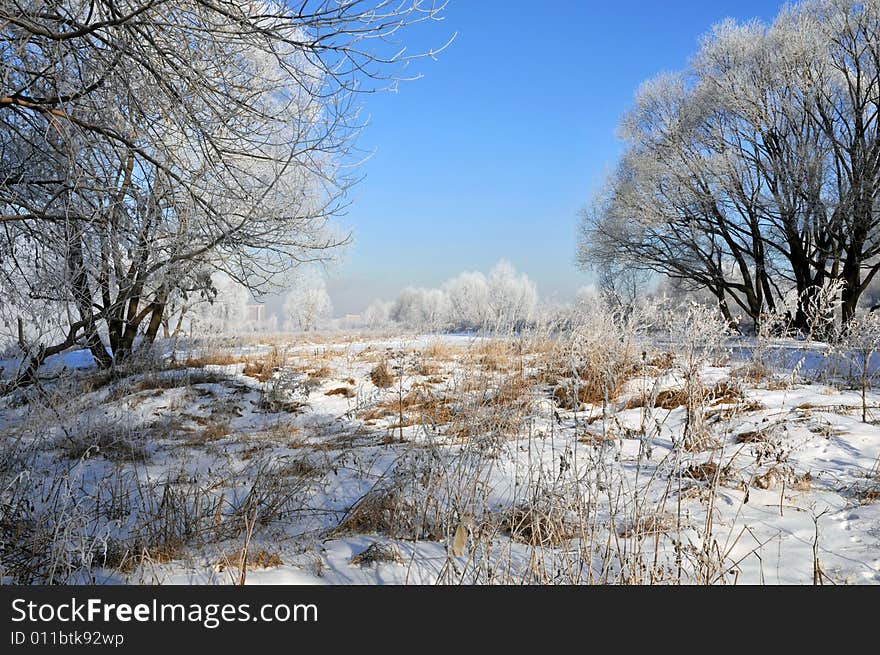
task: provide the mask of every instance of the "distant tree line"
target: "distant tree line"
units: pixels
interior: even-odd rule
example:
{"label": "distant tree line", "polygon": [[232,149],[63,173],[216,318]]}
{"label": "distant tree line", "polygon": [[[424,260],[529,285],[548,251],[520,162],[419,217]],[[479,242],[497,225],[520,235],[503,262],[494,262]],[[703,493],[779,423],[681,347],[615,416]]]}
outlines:
{"label": "distant tree line", "polygon": [[487,275],[480,272],[464,272],[450,279],[438,288],[429,289],[413,287],[404,288],[393,302],[376,301],[369,306],[364,315],[365,323],[372,327],[392,325],[435,330],[482,331],[501,332],[521,329],[536,321],[539,299],[536,285],[524,274],[519,273],[507,261],[499,261]]}

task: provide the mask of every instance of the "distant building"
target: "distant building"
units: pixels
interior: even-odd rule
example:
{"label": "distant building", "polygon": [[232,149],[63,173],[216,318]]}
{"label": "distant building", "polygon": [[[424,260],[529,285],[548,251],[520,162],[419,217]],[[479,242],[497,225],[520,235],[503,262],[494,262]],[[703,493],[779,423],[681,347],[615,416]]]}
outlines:
{"label": "distant building", "polygon": [[262,323],[265,319],[264,312],[264,304],[247,304],[248,316],[248,320],[254,323],[258,324]]}

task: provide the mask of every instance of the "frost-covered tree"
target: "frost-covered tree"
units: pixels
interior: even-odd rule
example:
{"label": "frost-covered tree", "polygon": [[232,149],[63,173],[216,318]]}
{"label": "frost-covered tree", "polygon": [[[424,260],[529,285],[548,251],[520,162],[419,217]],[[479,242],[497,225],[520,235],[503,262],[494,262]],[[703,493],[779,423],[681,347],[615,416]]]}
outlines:
{"label": "frost-covered tree", "polygon": [[371,303],[367,308],[364,313],[363,319],[365,324],[372,329],[383,327],[389,324],[393,303],[388,301],[376,300]]}
{"label": "frost-covered tree", "polygon": [[470,329],[477,330],[485,327],[489,316],[488,310],[490,293],[488,280],[482,272],[464,272],[446,282],[442,288],[448,299],[448,319],[451,326],[457,329]]}
{"label": "frost-covered tree", "polygon": [[490,272],[488,276],[489,307],[489,326],[496,330],[515,329],[521,327],[530,321],[533,317],[538,300],[537,286],[524,274],[519,274],[509,262],[501,260]]}
{"label": "frost-covered tree", "polygon": [[211,286],[203,300],[199,302],[186,314],[193,333],[215,335],[232,334],[246,329],[249,319],[249,305],[252,301],[250,293],[246,287],[225,274],[219,274],[212,277]]}
{"label": "frost-covered tree", "polygon": [[412,328],[425,329],[440,329],[445,327],[448,315],[448,300],[445,293],[439,289],[430,289],[407,287],[399,295],[392,305],[390,312],[391,320]]}
{"label": "frost-covered tree", "polygon": [[285,325],[286,329],[293,330],[309,331],[314,329],[321,320],[328,318],[332,313],[332,302],[326,287],[326,283],[323,276],[313,271],[308,271],[300,274],[294,281],[285,297],[283,312],[286,318]]}
{"label": "frost-covered tree", "polygon": [[438,289],[406,287],[390,306],[389,317],[391,321],[415,328],[507,331],[513,329],[519,329],[534,319],[538,301],[536,285],[524,274],[519,274],[507,261],[500,261],[490,272],[488,276],[480,272],[465,272],[447,281]]}
{"label": "frost-covered tree", "polygon": [[627,145],[616,171],[582,222],[579,259],[583,267],[628,266],[662,274],[708,291],[729,323],[739,310],[757,324],[763,316],[777,314],[779,301],[793,289],[798,300],[791,321],[795,328],[807,332],[812,296],[839,280],[839,319],[848,322],[880,269],[880,216],[876,199],[880,193],[880,62],[880,3],[845,0],[809,0],[786,7],[772,24],[722,22],[705,37],[689,68],[679,74],[667,74],[643,84],[633,108],[622,121],[621,132]]}
{"label": "frost-covered tree", "polygon": [[[17,382],[28,382],[45,356],[77,345],[88,346],[102,367],[126,360],[139,336],[151,342],[166,319],[165,310],[198,290],[193,285],[210,277],[192,274],[197,270],[221,271],[259,293],[270,289],[277,276],[301,262],[327,258],[344,240],[328,224],[346,200],[351,145],[359,129],[357,93],[382,88],[408,59],[385,39],[410,24],[436,18],[443,7],[418,1],[390,4],[380,0],[307,0],[293,5],[272,0],[73,0],[0,3],[0,299],[24,310],[44,303],[60,331],[22,330],[27,361]],[[33,311],[21,311],[15,319],[28,320]]]}

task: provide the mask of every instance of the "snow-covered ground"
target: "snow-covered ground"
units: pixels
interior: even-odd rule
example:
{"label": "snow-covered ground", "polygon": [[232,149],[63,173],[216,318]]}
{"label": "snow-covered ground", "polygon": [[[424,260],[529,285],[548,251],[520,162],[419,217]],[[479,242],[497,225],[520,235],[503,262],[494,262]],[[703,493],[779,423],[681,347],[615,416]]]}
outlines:
{"label": "snow-covered ground", "polygon": [[[692,410],[673,392],[684,385],[682,373],[655,348],[656,361],[630,373],[611,402],[567,402],[559,390],[572,382],[554,357],[553,344],[479,339],[459,335],[241,345],[174,352],[176,365],[113,379],[90,370],[0,401],[2,500],[0,531],[4,580],[67,582],[239,583],[243,576],[248,584],[561,583],[577,582],[830,584],[880,583],[880,392],[867,393],[868,423],[861,422],[861,394],[835,373],[824,376],[822,352],[810,350],[806,363],[795,344],[777,344],[776,371],[747,375],[748,344],[728,349],[733,357],[704,366],[700,378],[707,393]],[[88,358],[76,353],[62,362],[69,368],[88,367]],[[699,445],[687,444],[686,435],[699,435]]]}

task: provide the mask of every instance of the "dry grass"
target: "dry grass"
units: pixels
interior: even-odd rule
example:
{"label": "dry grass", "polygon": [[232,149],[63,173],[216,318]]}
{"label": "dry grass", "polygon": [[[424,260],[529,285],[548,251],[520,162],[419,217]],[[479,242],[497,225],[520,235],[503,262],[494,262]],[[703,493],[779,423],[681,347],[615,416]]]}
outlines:
{"label": "dry grass", "polygon": [[[595,447],[632,436],[631,420],[617,420],[613,413],[651,403],[662,409],[688,408],[690,433],[684,447],[692,451],[695,438],[710,443],[708,416],[726,422],[738,413],[765,409],[760,403],[746,401],[740,386],[753,381],[750,373],[739,371],[729,380],[699,388],[690,398],[686,389],[667,389],[658,395],[629,399],[643,380],[676,365],[669,352],[609,366],[599,353],[573,359],[579,368],[574,376],[564,352],[552,340],[536,344],[537,356],[522,343],[488,339],[464,349],[437,342],[418,352],[376,348],[367,352],[376,363],[368,377],[381,391],[359,386],[364,380],[336,377],[363,370],[355,348],[345,349],[343,362],[333,360],[339,351],[329,349],[296,359],[297,368],[288,367],[287,356],[278,350],[246,361],[246,374],[268,383],[262,391],[264,400],[272,387],[289,377],[299,384],[329,378],[324,395],[354,398],[360,390],[364,399],[380,401],[365,408],[359,404],[333,423],[303,424],[302,428],[281,420],[260,430],[258,439],[244,440],[247,428],[239,429],[227,459],[254,469],[262,459],[273,464],[252,496],[270,500],[252,500],[245,510],[258,509],[261,523],[278,518],[279,528],[291,525],[304,507],[310,507],[308,495],[337,464],[370,480],[375,473],[374,454],[395,456],[394,468],[348,510],[330,536],[381,534],[397,540],[431,539],[444,542],[465,520],[473,538],[468,544],[474,557],[491,557],[490,551],[480,551],[482,537],[496,545],[499,531],[514,541],[534,546],[535,562],[546,557],[549,563],[541,575],[558,570],[557,550],[565,558],[579,548],[590,549],[589,558],[606,549],[603,572],[641,566],[641,544],[625,543],[621,552],[620,538],[647,538],[680,529],[682,517],[666,513],[665,496],[661,507],[612,503],[610,496],[628,482],[609,467],[611,479],[600,481],[610,497],[579,500],[562,465],[537,463],[539,481],[499,508],[478,495],[494,488],[465,466],[486,467],[517,450],[521,452],[545,436],[544,425],[554,426],[548,438],[572,440]],[[109,558],[127,571],[144,562],[167,562],[219,543],[221,551],[239,545],[227,532],[215,534],[200,507],[198,519],[180,519],[188,525],[170,528],[168,540],[157,533],[129,541]],[[714,485],[732,482],[746,486],[748,478],[731,477],[730,467],[706,458],[719,458],[717,451],[697,457],[681,469],[683,497],[705,500],[714,496]],[[605,414],[607,433],[563,415],[553,424],[553,403],[539,394],[552,393],[557,405],[574,409],[616,399]],[[222,556],[216,565],[222,572],[282,565],[275,552],[236,550]],[[787,489],[808,490],[812,482],[809,472],[797,477],[782,464],[769,471],[769,458],[751,484],[767,490],[785,480]],[[185,416],[198,425],[189,443],[205,443],[230,435],[230,413],[219,417]],[[352,565],[367,566],[383,562],[403,563],[395,546],[373,543],[351,559]],[[173,376],[151,375],[144,387],[159,391],[200,381],[215,381],[196,370]],[[767,427],[728,436],[734,425],[712,425],[711,430],[741,444],[767,442]],[[185,361],[187,368],[238,363],[243,359],[210,352],[202,358]],[[242,513],[226,518],[234,501],[220,491],[215,494],[223,508],[215,521],[240,529]],[[95,443],[103,457],[126,460],[126,446],[109,439]],[[422,431],[412,430],[405,440],[403,427],[432,425],[441,438],[421,439]],[[352,414],[367,423],[381,421],[382,430],[347,425]],[[857,494],[864,503],[880,499],[876,485]],[[298,484],[308,490],[291,500],[286,489]],[[174,492],[191,484],[183,478],[167,484]],[[406,448],[378,449],[378,444],[408,443]],[[581,537],[576,548],[554,548]],[[281,447],[302,448],[290,457]],[[533,563],[529,572],[539,571],[541,564]],[[669,421],[678,430],[678,415]],[[455,503],[453,511],[440,504]]]}
{"label": "dry grass", "polygon": [[672,369],[675,363],[675,357],[673,353],[669,352],[664,352],[647,359],[646,364],[651,367],[662,370],[668,370]]}
{"label": "dry grass", "polygon": [[244,568],[249,571],[262,569],[275,568],[283,565],[283,561],[277,553],[272,552],[262,549],[252,551],[242,548],[230,553],[221,555],[216,565],[217,571],[222,572],[227,570],[239,571]]}
{"label": "dry grass", "polygon": [[517,344],[510,340],[491,340],[479,340],[467,350],[466,357],[467,364],[472,367],[481,369],[486,372],[506,372],[512,370],[520,365],[520,354]]}
{"label": "dry grass", "polygon": [[860,490],[856,493],[856,497],[861,505],[868,505],[880,500],[880,486],[874,486],[869,487]]}
{"label": "dry grass", "polygon": [[206,418],[194,416],[191,420],[203,426],[202,430],[196,432],[187,438],[187,444],[193,446],[198,446],[210,442],[219,440],[231,434],[232,432],[231,426],[228,421],[212,417]]}
{"label": "dry grass", "polygon": [[395,539],[433,538],[437,539],[441,535],[430,532],[426,534],[415,518],[417,513],[411,502],[403,498],[399,491],[390,487],[377,486],[364,495],[348,512],[332,532],[332,536],[346,536],[358,534],[383,534]]}
{"label": "dry grass", "polygon": [[767,366],[760,362],[749,362],[749,363],[731,370],[730,377],[754,384],[760,383],[772,376],[772,372]]}
{"label": "dry grass", "polygon": [[311,460],[306,457],[301,457],[281,466],[274,473],[280,477],[306,478],[317,474],[321,472],[322,468],[314,464]]}
{"label": "dry grass", "polygon": [[435,363],[422,359],[417,365],[415,371],[416,374],[422,377],[430,377],[438,375],[442,370],[440,366]]}
{"label": "dry grass", "polygon": [[384,545],[377,543],[373,543],[350,560],[351,564],[359,566],[369,566],[382,563],[394,563],[403,565],[405,562],[398,549],[392,545]]}
{"label": "dry grass", "polygon": [[306,360],[306,365],[312,368],[320,368],[323,364],[344,358],[347,350],[339,348],[318,348],[311,352]]}
{"label": "dry grass", "polygon": [[279,420],[268,427],[265,434],[269,438],[282,443],[288,442],[291,447],[297,447],[292,444],[297,444],[301,441],[302,429],[288,420]]}
{"label": "dry grass", "polygon": [[394,384],[396,379],[389,369],[387,362],[383,361],[371,370],[369,374],[370,380],[376,387],[385,389],[390,387]]}
{"label": "dry grass", "polygon": [[329,390],[325,392],[325,396],[333,396],[340,395],[346,398],[353,398],[358,394],[354,388],[347,386],[342,386]]}
{"label": "dry grass", "polygon": [[565,409],[574,410],[580,409],[583,404],[597,406],[603,404],[606,398],[610,401],[619,398],[628,382],[640,375],[640,367],[629,364],[612,366],[610,370],[601,370],[589,367],[582,367],[578,372],[578,381],[572,380],[570,371],[565,375],[559,377],[564,380],[554,391],[553,395],[559,406]]}
{"label": "dry grass", "polygon": [[[586,386],[578,386],[576,390],[567,385],[560,385],[553,390],[553,397],[560,408],[577,411],[581,408],[583,404],[601,404],[604,399],[604,390],[596,387]],[[615,396],[615,391],[611,391],[611,397]]]}
{"label": "dry grass", "polygon": [[184,553],[184,544],[176,542],[145,547],[134,546],[128,549],[115,541],[108,545],[103,566],[125,573],[131,573],[143,564],[166,564],[181,558]]}
{"label": "dry grass", "polygon": [[524,379],[520,374],[513,374],[500,379],[494,378],[476,378],[467,382],[462,389],[455,391],[461,400],[455,404],[455,411],[445,434],[458,440],[507,438],[516,436],[533,408],[533,396],[531,392],[531,380]]}
{"label": "dry grass", "polygon": [[190,370],[170,371],[150,373],[136,381],[122,380],[115,385],[106,398],[106,402],[113,402],[121,399],[129,395],[146,391],[165,390],[189,387],[200,384],[219,384],[228,380],[227,376],[216,372],[199,369],[188,369]]}
{"label": "dry grass", "polygon": [[617,440],[617,437],[610,432],[604,435],[595,432],[585,431],[579,438],[580,442],[590,446],[600,447],[607,442]]}
{"label": "dry grass", "polygon": [[791,482],[790,487],[792,490],[804,492],[812,490],[812,482],[813,480],[811,472],[807,472],[799,476],[795,476]]}
{"label": "dry grass", "polygon": [[112,425],[100,425],[83,429],[76,434],[62,436],[57,442],[59,448],[66,457],[72,459],[100,456],[108,460],[116,462],[145,462],[148,458],[147,442],[154,436],[153,431],[150,427],[128,428]]}
{"label": "dry grass", "polygon": [[390,427],[397,428],[424,424],[429,421],[435,425],[441,425],[449,423],[454,418],[454,406],[447,397],[433,393],[432,389],[422,386],[416,386],[403,396],[386,400],[362,412],[359,417],[364,421],[368,423],[384,419],[394,419],[394,424]]}
{"label": "dry grass", "polygon": [[423,356],[432,360],[446,362],[451,362],[461,355],[463,349],[441,341],[434,341],[427,345],[421,352]]}
{"label": "dry grass", "polygon": [[720,444],[719,440],[702,424],[698,424],[693,429],[687,430],[682,444],[685,451],[693,453],[700,453],[708,451],[713,451],[719,448]]}
{"label": "dry grass", "polygon": [[784,480],[784,474],[775,467],[772,467],[763,474],[754,477],[752,484],[756,488],[766,490],[772,489]]}
{"label": "dry grass", "polygon": [[[688,391],[685,389],[670,389],[659,392],[654,403],[655,407],[670,410],[676,409],[687,405],[690,398]],[[639,407],[644,405],[644,399],[642,399],[640,405],[634,405]]]}
{"label": "dry grass", "polygon": [[705,412],[705,419],[716,418],[722,422],[726,422],[736,415],[766,410],[768,408],[758,401],[750,400],[734,407],[725,407],[712,409]]}
{"label": "dry grass", "polygon": [[308,406],[306,402],[295,400],[291,400],[280,398],[269,398],[265,397],[260,400],[257,406],[258,411],[274,414],[300,414],[304,412]]}
{"label": "dry grass", "polygon": [[321,380],[326,379],[332,376],[333,372],[331,368],[325,365],[315,369],[309,371],[307,377],[311,380]]}
{"label": "dry grass", "polygon": [[678,517],[672,514],[666,513],[661,514],[649,515],[641,518],[619,532],[619,535],[624,538],[638,538],[671,532],[677,529],[679,524]]}
{"label": "dry grass", "polygon": [[722,482],[728,478],[730,471],[729,466],[720,466],[716,463],[712,461],[699,464],[692,464],[685,468],[682,473],[683,476],[692,480],[702,482]]}
{"label": "dry grass", "polygon": [[[668,410],[672,410],[682,407],[688,407],[692,400],[696,403],[705,402],[712,406],[737,403],[743,400],[742,392],[737,385],[725,379],[710,388],[701,387],[697,398],[691,399],[688,389],[682,388],[666,389],[658,393],[654,402],[654,407]],[[632,409],[644,407],[649,400],[646,396],[638,395],[625,402],[624,409]]]}
{"label": "dry grass", "polygon": [[503,513],[500,522],[500,528],[514,541],[537,546],[560,545],[568,542],[576,536],[573,526],[568,525],[564,519],[562,512],[542,509],[533,505],[515,507]]}
{"label": "dry grass", "polygon": [[768,442],[770,427],[765,427],[760,429],[745,431],[737,434],[735,438],[735,443],[739,444]]}
{"label": "dry grass", "polygon": [[183,361],[182,366],[188,368],[203,368],[209,365],[223,366],[226,365],[233,365],[246,362],[245,357],[230,354],[230,353],[218,350],[200,354],[196,356],[190,355]]}
{"label": "dry grass", "polygon": [[275,372],[286,366],[288,357],[286,351],[280,350],[274,345],[272,350],[266,355],[258,359],[253,360],[247,359],[245,363],[243,374],[256,379],[261,382],[265,382],[272,378]]}
{"label": "dry grass", "polygon": [[715,384],[707,393],[707,400],[713,406],[724,404],[732,404],[741,402],[744,398],[742,391],[739,385],[729,380],[722,380]]}

